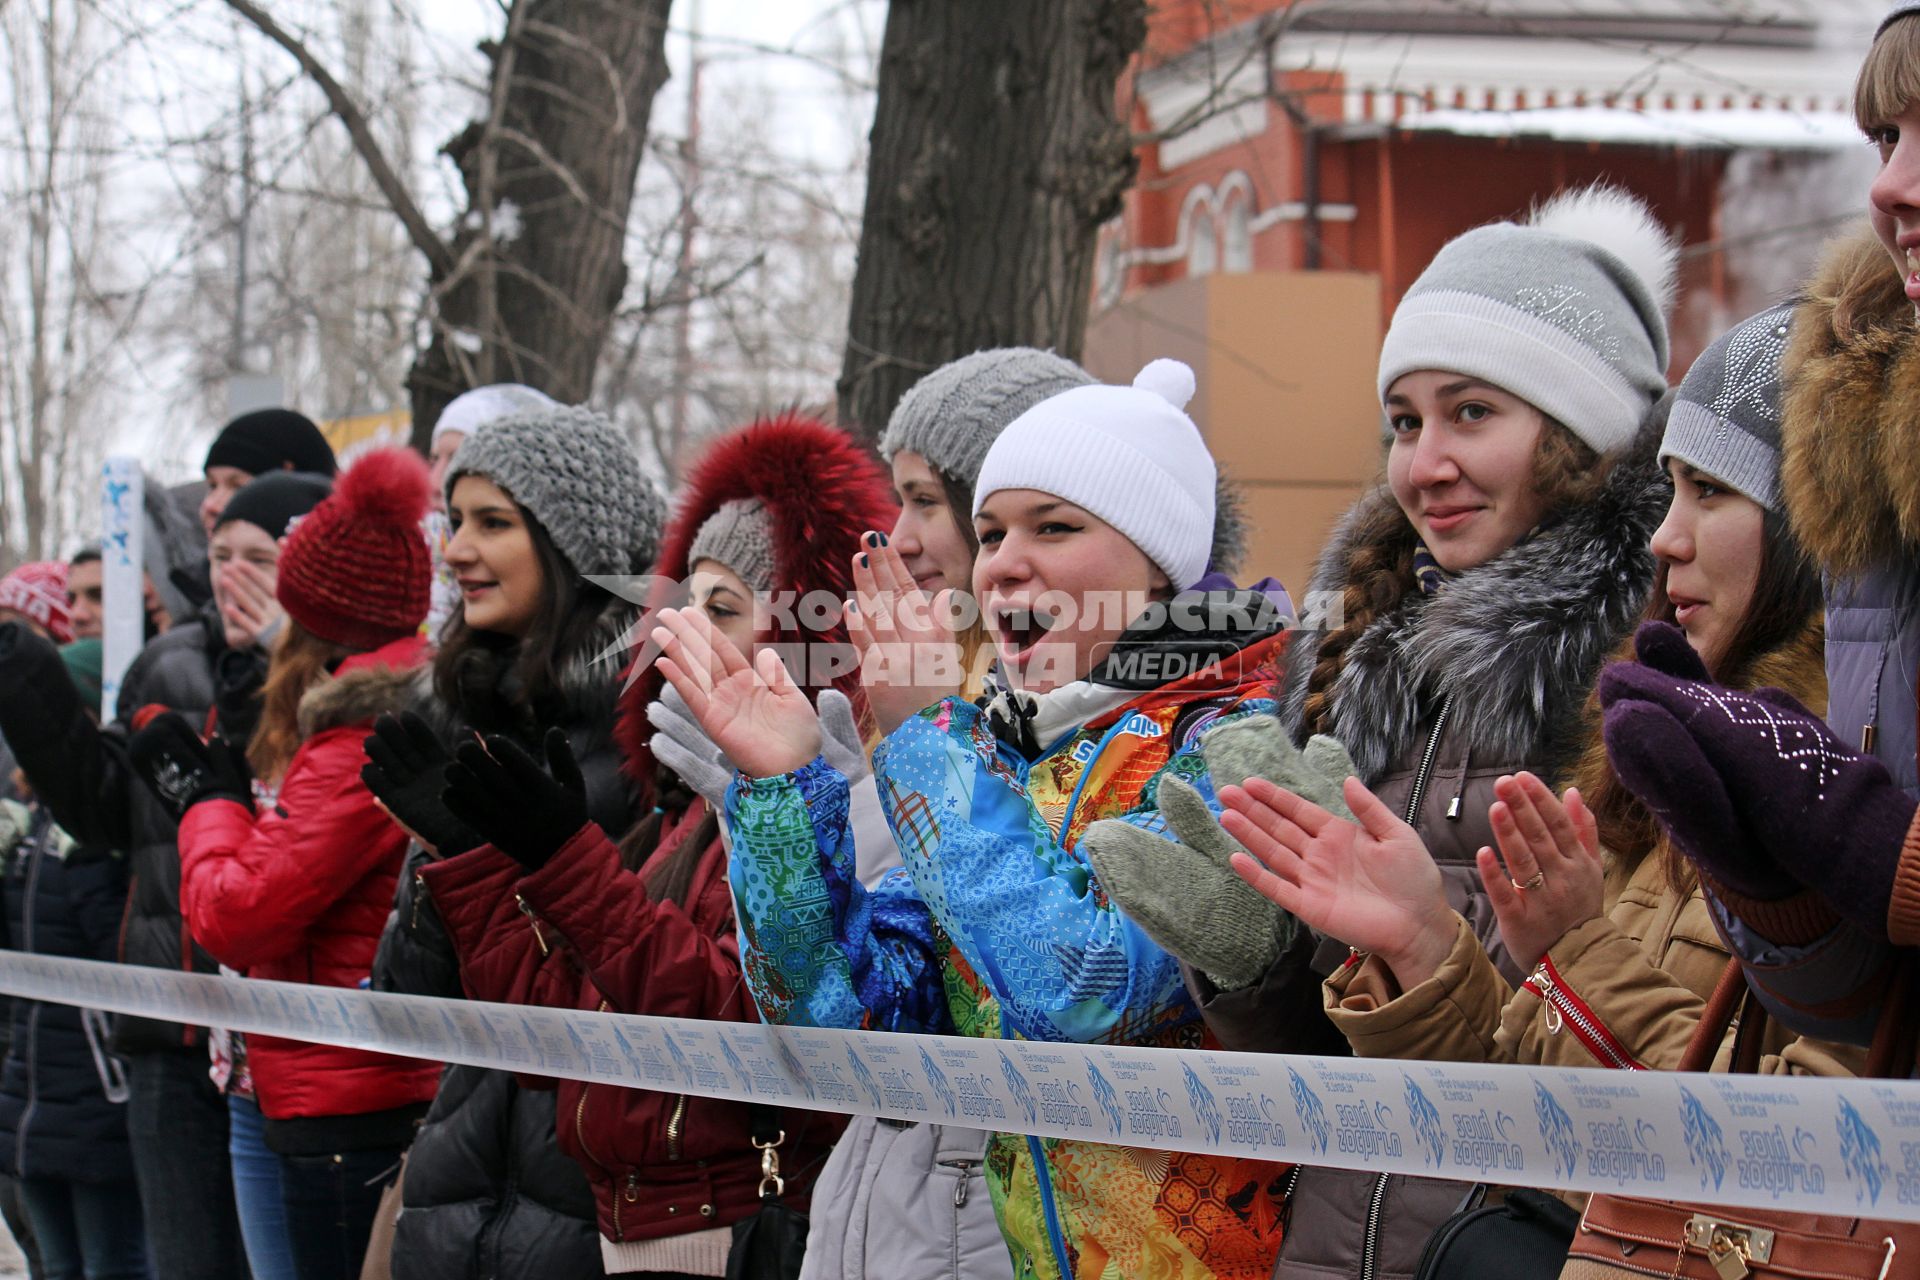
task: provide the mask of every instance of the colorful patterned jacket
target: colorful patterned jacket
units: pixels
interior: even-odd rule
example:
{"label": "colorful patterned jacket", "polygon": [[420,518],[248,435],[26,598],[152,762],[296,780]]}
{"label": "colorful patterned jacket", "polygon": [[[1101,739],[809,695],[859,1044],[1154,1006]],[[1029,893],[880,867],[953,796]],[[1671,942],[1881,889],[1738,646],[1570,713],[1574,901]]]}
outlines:
{"label": "colorful patterned jacket", "polygon": [[[1090,822],[1121,815],[1149,830],[1164,831],[1155,802],[1157,777],[1169,770],[1189,779],[1212,801],[1212,787],[1196,746],[1201,733],[1226,718],[1274,712],[1270,691],[1286,637],[1270,633],[1183,680],[1151,690],[1092,720],[1031,762],[998,741],[978,707],[950,698],[902,725],[876,748],[875,777],[905,863],[869,892],[855,879],[846,779],[819,759],[790,775],[734,782],[726,803],[734,845],[731,871],[749,984],[765,1017],[780,1023],[1107,1044],[1204,1047],[1211,1043],[1174,960],[1113,906],[1075,845]],[[1116,1276],[1268,1280],[1278,1252],[1285,1165],[998,1134],[988,1142],[987,1182],[1019,1276],[1055,1280]]]}

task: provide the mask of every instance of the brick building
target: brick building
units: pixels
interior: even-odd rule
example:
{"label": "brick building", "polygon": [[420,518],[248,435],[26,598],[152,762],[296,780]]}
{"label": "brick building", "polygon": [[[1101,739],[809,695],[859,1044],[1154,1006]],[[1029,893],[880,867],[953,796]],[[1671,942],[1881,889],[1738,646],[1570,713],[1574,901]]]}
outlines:
{"label": "brick building", "polygon": [[1195,418],[1248,494],[1260,532],[1248,565],[1300,587],[1329,524],[1377,470],[1380,455],[1373,375],[1380,334],[1401,294],[1445,241],[1478,223],[1515,215],[1556,190],[1605,178],[1642,195],[1685,244],[1672,376],[1727,324],[1789,290],[1825,238],[1861,212],[1874,163],[1848,113],[1852,77],[1884,5],[1875,0],[1228,0],[1167,0],[1154,11],[1146,56],[1125,91],[1141,141],[1139,178],[1121,217],[1102,232],[1086,361],[1105,378],[1121,379],[1154,353],[1194,362],[1201,389]]}

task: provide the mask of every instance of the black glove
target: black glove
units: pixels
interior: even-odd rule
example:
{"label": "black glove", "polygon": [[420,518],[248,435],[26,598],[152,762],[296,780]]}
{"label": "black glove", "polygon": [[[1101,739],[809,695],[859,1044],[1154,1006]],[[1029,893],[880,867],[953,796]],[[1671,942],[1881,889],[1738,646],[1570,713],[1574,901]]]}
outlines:
{"label": "black glove", "polygon": [[440,855],[450,857],[478,847],[487,841],[453,815],[440,798],[453,759],[423,718],[410,710],[397,717],[386,713],[375,719],[374,732],[363,741],[369,763],[360,771],[363,783],[401,825]]}
{"label": "black glove", "polygon": [[127,751],[132,765],[177,823],[194,804],[211,799],[228,799],[252,806],[252,779],[244,760],[222,737],[203,743],[188,721],[177,712],[165,712],[155,718],[129,740]]}
{"label": "black glove", "polygon": [[87,715],[87,709],[54,645],[22,622],[0,622],[0,736],[13,726],[16,747],[50,733],[62,733],[68,725]]}
{"label": "black glove", "polygon": [[12,659],[20,648],[23,639],[35,635],[27,625],[18,621],[8,621],[0,624],[0,663],[5,663]]}
{"label": "black glove", "polygon": [[456,763],[446,770],[447,786],[441,797],[446,806],[495,846],[533,872],[546,864],[588,821],[585,784],[563,729],[551,728],[544,741],[548,767],[543,769],[528,753],[501,735],[488,738],[484,749],[477,743],[461,744]]}

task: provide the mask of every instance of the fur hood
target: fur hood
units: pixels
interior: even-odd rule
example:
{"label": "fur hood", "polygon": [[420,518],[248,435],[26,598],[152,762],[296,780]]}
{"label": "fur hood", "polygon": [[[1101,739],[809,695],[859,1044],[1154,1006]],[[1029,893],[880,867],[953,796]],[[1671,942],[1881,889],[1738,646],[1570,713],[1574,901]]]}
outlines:
{"label": "fur hood", "polygon": [[[1463,574],[1435,597],[1411,593],[1376,617],[1351,645],[1336,681],[1331,730],[1347,747],[1363,780],[1372,783],[1418,746],[1418,737],[1441,698],[1456,694],[1450,729],[1475,757],[1553,762],[1578,749],[1582,708],[1601,662],[1640,617],[1656,568],[1647,544],[1669,505],[1671,490],[1656,459],[1671,396],[1650,409],[1631,448],[1618,459],[1594,501],[1568,512],[1528,541]],[[1342,519],[1317,566],[1311,590],[1337,600],[1347,583],[1347,565],[1367,530],[1390,525],[1399,510],[1384,482],[1364,496]],[[1323,631],[1301,630],[1290,647],[1282,687],[1282,720],[1297,731]]]}
{"label": "fur hood", "polygon": [[327,730],[357,724],[369,724],[382,713],[400,711],[410,705],[418,668],[428,659],[426,644],[416,637],[409,637],[345,660],[334,674],[313,684],[301,697],[296,714],[297,729],[303,742]]}
{"label": "fur hood", "polygon": [[[774,554],[773,593],[794,602],[812,591],[828,591],[838,601],[852,592],[851,561],[863,531],[891,529],[898,511],[888,477],[872,456],[845,432],[797,412],[787,412],[719,437],[705,450],[684,479],[653,573],[670,584],[682,583],[690,572],[689,551],[701,526],[723,503],[756,497],[766,505],[773,531]],[[639,656],[648,664],[622,693],[618,732],[622,753],[635,777],[650,778],[654,764],[645,744],[653,734],[644,709],[658,697],[664,681],[650,663],[657,652],[648,645]],[[821,631],[781,628],[775,643],[847,643],[844,626],[838,620]],[[865,706],[856,670],[833,682],[860,707]],[[807,688],[805,672],[794,672],[796,681]]]}
{"label": "fur hood", "polygon": [[1782,490],[1793,531],[1819,564],[1839,576],[1853,576],[1877,563],[1915,555],[1920,545],[1920,352],[1913,305],[1904,295],[1899,274],[1875,235],[1868,231],[1836,241],[1828,250],[1796,310],[1786,357],[1782,412]]}

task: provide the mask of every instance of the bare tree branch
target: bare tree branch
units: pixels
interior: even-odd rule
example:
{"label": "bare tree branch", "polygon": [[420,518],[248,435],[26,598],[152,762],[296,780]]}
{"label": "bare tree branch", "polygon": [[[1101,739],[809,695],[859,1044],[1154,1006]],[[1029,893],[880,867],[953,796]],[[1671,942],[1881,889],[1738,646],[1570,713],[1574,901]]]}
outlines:
{"label": "bare tree branch", "polygon": [[435,231],[388,160],[363,112],[334,76],[318,60],[302,41],[280,25],[271,15],[251,0],[224,0],[229,7],[291,55],[322,92],[336,116],[340,119],[374,182],[406,229],[410,239],[437,272],[453,265],[452,249]]}

